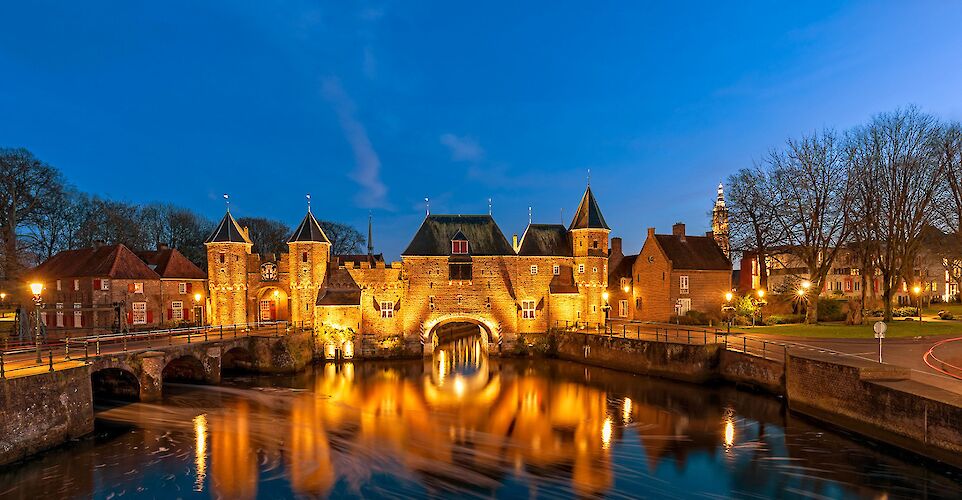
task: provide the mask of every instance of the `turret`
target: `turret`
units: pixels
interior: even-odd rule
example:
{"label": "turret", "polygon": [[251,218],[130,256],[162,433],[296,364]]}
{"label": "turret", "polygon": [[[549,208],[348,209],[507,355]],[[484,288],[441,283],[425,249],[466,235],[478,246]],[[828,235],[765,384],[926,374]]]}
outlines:
{"label": "turret", "polygon": [[312,324],[315,303],[329,265],[331,243],[308,207],[308,212],[288,241],[289,249],[290,294],[291,304],[291,321],[295,323]]}
{"label": "turret", "polygon": [[248,256],[251,252],[252,244],[246,229],[241,228],[228,210],[212,234],[205,241],[208,259],[208,279],[210,291],[210,307],[209,318],[212,325],[242,324],[247,322],[247,274]]}
{"label": "turret", "polygon": [[610,230],[603,216],[590,186],[588,186],[569,227],[569,232],[571,236],[572,252],[575,261],[574,278],[579,288],[579,292],[583,298],[581,320],[596,323],[603,323],[605,304],[602,295],[607,288],[608,245]]}

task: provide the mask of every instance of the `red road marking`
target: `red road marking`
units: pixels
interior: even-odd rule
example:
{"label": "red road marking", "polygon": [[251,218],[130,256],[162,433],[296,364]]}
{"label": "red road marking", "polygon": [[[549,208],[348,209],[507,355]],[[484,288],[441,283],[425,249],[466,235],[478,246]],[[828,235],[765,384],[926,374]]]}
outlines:
{"label": "red road marking", "polygon": [[[940,359],[934,355],[933,351],[941,345],[949,342],[962,341],[962,337],[956,337],[958,338],[945,339],[934,344],[923,356],[923,361],[931,368],[943,374],[957,379],[962,380],[962,368],[955,366]],[[933,364],[930,359],[938,363],[943,367],[949,367],[957,371],[957,373],[951,373]]]}

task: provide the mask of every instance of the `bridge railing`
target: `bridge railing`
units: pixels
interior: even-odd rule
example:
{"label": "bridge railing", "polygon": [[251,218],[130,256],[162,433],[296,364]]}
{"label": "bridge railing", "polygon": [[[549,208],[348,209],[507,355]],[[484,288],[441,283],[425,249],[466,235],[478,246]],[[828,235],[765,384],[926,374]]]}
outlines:
{"label": "bridge railing", "polygon": [[106,353],[141,352],[167,346],[251,336],[277,336],[298,331],[310,330],[311,326],[304,323],[296,324],[285,321],[260,321],[249,323],[211,326],[188,326],[140,331],[102,333],[66,338],[40,344],[22,343],[12,348],[0,349],[0,378],[45,366],[52,372],[57,365],[76,362]]}

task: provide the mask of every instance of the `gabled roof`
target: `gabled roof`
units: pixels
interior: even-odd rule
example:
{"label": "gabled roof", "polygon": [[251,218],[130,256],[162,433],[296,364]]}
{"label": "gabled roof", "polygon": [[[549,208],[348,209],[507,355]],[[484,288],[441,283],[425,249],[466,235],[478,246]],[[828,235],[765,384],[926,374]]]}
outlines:
{"label": "gabled roof", "polygon": [[237,222],[228,211],[213,232],[205,241],[205,243],[214,243],[227,242],[253,244],[246,232],[241,228]]}
{"label": "gabled roof", "polygon": [[521,240],[518,255],[527,256],[572,256],[572,246],[567,229],[562,224],[529,224],[524,233]]}
{"label": "gabled roof", "polygon": [[658,244],[672,263],[673,269],[702,270],[723,270],[730,271],[732,267],[730,262],[713,238],[705,236],[656,235],[655,238]]}
{"label": "gabled roof", "polygon": [[170,248],[162,248],[155,251],[146,251],[136,252],[137,256],[162,278],[199,279],[206,279],[206,274],[197,266],[176,249]]}
{"label": "gabled roof", "polygon": [[498,255],[514,255],[513,249],[493,219],[490,215],[431,215],[425,218],[416,234],[402,255],[417,256],[451,256],[451,240],[460,232],[469,243],[469,253],[475,256]]}
{"label": "gabled roof", "polygon": [[326,275],[324,285],[319,292],[316,305],[323,306],[331,306],[360,305],[361,293],[361,289],[353,278],[348,270],[341,268],[329,270]]}
{"label": "gabled roof", "polygon": [[633,255],[627,255],[621,258],[617,265],[613,267],[609,267],[609,286],[618,286],[617,282],[620,278],[627,277],[632,277],[634,264],[639,254],[635,254]]}
{"label": "gabled roof", "polygon": [[573,219],[568,229],[605,229],[610,230],[604,219],[597,202],[589,186],[585,192]]}
{"label": "gabled roof", "polygon": [[318,242],[330,244],[330,241],[311,212],[309,211],[292,235],[288,240],[289,243],[294,242]]}
{"label": "gabled roof", "polygon": [[459,228],[459,229],[451,239],[451,241],[468,241],[467,238]]}
{"label": "gabled roof", "polygon": [[160,279],[159,275],[148,267],[138,256],[123,244],[62,251],[55,255],[31,271],[31,277],[44,280],[67,278],[92,277],[105,277],[115,279]]}

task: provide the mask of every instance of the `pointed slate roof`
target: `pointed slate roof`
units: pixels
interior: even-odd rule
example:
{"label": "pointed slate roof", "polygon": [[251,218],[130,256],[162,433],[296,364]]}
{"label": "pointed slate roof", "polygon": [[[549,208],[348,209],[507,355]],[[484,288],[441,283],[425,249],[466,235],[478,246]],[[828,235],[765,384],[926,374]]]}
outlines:
{"label": "pointed slate roof", "polygon": [[586,190],[568,230],[579,229],[602,229],[611,230],[606,223],[596,200],[589,186]]}
{"label": "pointed slate roof", "polygon": [[205,243],[214,243],[227,242],[252,244],[252,242],[237,222],[228,211],[210,236],[205,241]]}
{"label": "pointed slate roof", "polygon": [[331,244],[327,237],[310,210],[308,212],[302,221],[289,239],[287,243],[296,242],[318,242]]}
{"label": "pointed slate roof", "polygon": [[148,266],[162,278],[175,279],[206,279],[206,273],[188,259],[180,252],[173,248],[161,248],[155,251],[141,251],[136,253]]}
{"label": "pointed slate roof", "polygon": [[457,232],[451,239],[451,241],[468,241],[466,236],[463,233],[460,228],[459,228]]}
{"label": "pointed slate roof", "polygon": [[514,255],[515,252],[492,217],[488,214],[483,215],[431,215],[425,218],[416,234],[408,246],[400,255],[419,256],[451,256],[451,241],[460,232],[462,237],[469,242],[471,255],[478,256],[501,255]]}
{"label": "pointed slate roof", "polygon": [[529,224],[522,236],[518,254],[522,256],[572,256],[572,247],[567,229],[562,224]]}
{"label": "pointed slate roof", "polygon": [[359,286],[353,278],[348,270],[341,268],[336,269],[330,269],[325,276],[324,286],[319,290],[316,305],[321,306],[331,306],[360,305],[361,295],[361,290]]}

